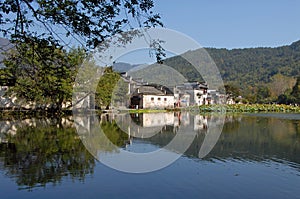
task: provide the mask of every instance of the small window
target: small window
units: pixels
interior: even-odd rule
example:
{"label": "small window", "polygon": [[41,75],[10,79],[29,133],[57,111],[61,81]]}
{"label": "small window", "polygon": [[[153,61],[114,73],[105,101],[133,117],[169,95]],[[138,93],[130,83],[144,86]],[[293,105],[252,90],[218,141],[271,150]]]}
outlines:
{"label": "small window", "polygon": [[167,101],[167,98],[164,98],[164,101]]}
{"label": "small window", "polygon": [[154,97],[151,97],[151,101],[154,101]]}
{"label": "small window", "polygon": [[158,98],[158,101],[162,100],[160,99],[162,98]]}

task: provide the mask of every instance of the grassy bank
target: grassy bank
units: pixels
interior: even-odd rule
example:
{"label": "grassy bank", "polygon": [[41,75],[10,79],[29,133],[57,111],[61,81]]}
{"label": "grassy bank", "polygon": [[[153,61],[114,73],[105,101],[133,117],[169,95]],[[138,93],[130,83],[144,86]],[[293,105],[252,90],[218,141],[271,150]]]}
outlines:
{"label": "grassy bank", "polygon": [[200,112],[224,112],[222,111],[231,112],[257,112],[273,112],[292,113],[300,113],[300,107],[298,106],[288,105],[268,104],[237,104],[233,105],[208,105],[200,106],[199,108]]}
{"label": "grassy bank", "polygon": [[59,117],[68,116],[72,115],[72,111],[68,110],[66,110],[59,112],[41,111],[42,110],[36,111],[38,110],[19,110],[21,109],[13,110],[15,109],[8,110],[10,109],[2,110],[4,109],[0,110],[0,119],[20,119],[36,117],[34,118],[52,117]]}
{"label": "grassy bank", "polygon": [[159,113],[171,111],[172,110],[160,109],[131,109],[127,112],[132,113]]}
{"label": "grassy bank", "polygon": [[300,107],[298,106],[289,105],[267,104],[237,104],[233,105],[205,105],[199,106],[185,107],[173,109],[142,109],[133,109],[129,110],[129,113],[151,113],[180,111],[203,112],[228,112],[245,113],[250,112],[248,113],[259,112],[272,112],[293,113],[300,113]]}
{"label": "grassy bank", "polygon": [[179,111],[204,112],[227,112],[240,113],[267,112],[271,112],[292,113],[300,113],[300,107],[298,106],[289,105],[267,104],[237,104],[233,105],[207,105],[188,107],[172,109],[163,110],[141,109],[134,110],[134,109],[128,111],[131,113],[151,113],[164,112],[175,111]]}
{"label": "grassy bank", "polygon": [[[133,109],[127,110],[124,112],[135,113],[158,113],[167,112],[184,111],[188,111],[197,113],[220,112],[244,113],[263,112],[270,112],[293,113],[300,113],[300,106],[285,105],[269,104],[237,104],[233,105],[206,105],[189,107],[172,109]],[[41,117],[56,117],[67,116],[72,115],[72,111],[68,110],[69,111],[63,111],[59,113],[51,112],[40,111],[28,110],[0,110],[0,119],[8,118]],[[97,110],[93,113],[100,114],[106,111],[101,110]]]}

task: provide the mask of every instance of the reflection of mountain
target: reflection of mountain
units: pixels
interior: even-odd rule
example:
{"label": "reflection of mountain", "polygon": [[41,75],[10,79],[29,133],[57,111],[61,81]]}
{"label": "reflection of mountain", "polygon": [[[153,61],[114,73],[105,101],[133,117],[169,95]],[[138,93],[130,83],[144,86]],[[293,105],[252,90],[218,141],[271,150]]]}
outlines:
{"label": "reflection of mountain", "polygon": [[[209,154],[204,158],[208,160],[212,158],[222,159],[233,158],[235,159],[261,161],[267,159],[276,159],[282,161],[286,160],[291,162],[300,163],[300,159],[299,155],[300,151],[300,120],[294,120],[284,119],[277,117],[245,116],[237,116],[227,115],[225,121],[222,133],[217,143]],[[131,132],[131,136],[135,136],[133,132],[141,132],[132,139],[141,139],[144,143],[148,143],[164,147],[172,140],[180,128],[184,130],[187,135],[191,131],[196,131],[196,135],[195,139],[189,148],[185,153],[186,156],[198,158],[198,154],[207,133],[207,128],[211,128],[216,125],[221,121],[217,115],[193,115],[187,112],[183,113],[178,113],[168,116],[173,119],[166,121],[159,126],[157,121],[163,121],[163,114],[169,114],[171,113],[149,114],[140,114],[136,116],[132,116],[129,120],[134,120],[134,126],[119,119],[118,123],[127,124],[125,131],[128,132],[128,128]],[[140,136],[142,132],[149,136]],[[174,124],[170,124],[171,120],[173,120]]]}
{"label": "reflection of mountain", "polygon": [[299,132],[300,120],[283,120],[278,118],[266,117],[245,117],[247,116],[241,118],[241,122],[230,122],[225,124],[223,132],[218,143],[208,157],[233,158],[237,158],[253,160],[275,159],[282,160],[286,160],[291,162],[300,163],[300,136]]}
{"label": "reflection of mountain", "polygon": [[[282,120],[277,118],[267,117],[256,117],[238,116],[240,117],[227,116],[227,118],[223,128],[223,131],[217,143],[205,159],[215,158],[220,159],[234,158],[244,160],[252,160],[259,161],[267,159],[276,159],[282,161],[286,160],[290,162],[294,162],[300,164],[300,143],[300,120]],[[197,158],[200,149],[204,139],[205,135],[204,133],[198,133],[194,141],[190,147],[186,152],[185,155]],[[173,136],[173,133],[165,131],[164,133],[155,135],[147,140],[153,144],[156,144],[162,147],[169,143]],[[206,132],[203,129],[202,132]]]}
{"label": "reflection of mountain", "polygon": [[[82,143],[89,144],[93,149],[107,153],[119,153],[102,138],[107,137],[115,146],[124,147],[128,142],[129,138],[140,142],[132,142],[132,150],[136,143],[164,147],[171,142],[178,133],[182,133],[183,139],[192,135],[195,139],[185,153],[187,157],[197,159],[199,151],[208,133],[207,129],[218,125],[222,119],[217,115],[194,115],[188,112],[178,113],[141,114],[137,115],[122,114],[116,115],[102,115],[100,123],[93,117],[72,118],[63,120],[49,119],[27,119],[20,122],[14,121],[0,122],[1,129],[7,130],[7,134],[1,133],[2,142],[0,146],[0,171],[5,173],[9,177],[13,178],[20,187],[30,188],[60,182],[66,177],[70,177],[75,180],[84,180],[85,176],[92,173],[95,166],[95,160]],[[299,116],[287,117],[293,119],[283,119],[279,117],[262,117],[258,115],[253,116],[241,115],[227,115],[222,133],[212,151],[206,156],[205,160],[219,159],[223,160],[258,161],[285,161],[292,166],[300,168],[300,123]],[[133,137],[133,131],[152,135],[142,139],[141,136]],[[100,125],[105,135],[100,135],[98,130],[92,126],[96,124]],[[151,128],[157,129],[156,134],[151,133]],[[78,126],[79,136],[75,131],[74,126]],[[129,137],[127,133],[129,128],[132,133]],[[166,148],[172,151],[175,148]],[[75,121],[76,125],[69,121]]]}

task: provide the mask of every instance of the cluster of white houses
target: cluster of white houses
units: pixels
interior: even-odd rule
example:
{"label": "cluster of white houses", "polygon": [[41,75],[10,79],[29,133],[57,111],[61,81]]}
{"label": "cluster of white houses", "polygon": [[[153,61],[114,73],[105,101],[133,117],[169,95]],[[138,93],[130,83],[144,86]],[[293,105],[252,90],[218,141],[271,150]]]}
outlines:
{"label": "cluster of white houses", "polygon": [[[159,109],[172,108],[194,106],[206,105],[213,104],[230,104],[234,103],[233,99],[215,90],[209,90],[207,83],[193,82],[188,82],[177,85],[170,87],[154,84],[150,84],[144,81],[140,78],[133,78],[125,73],[120,73],[123,80],[128,86],[128,91],[127,95],[131,97],[130,98],[118,105],[128,108],[141,109]],[[5,97],[4,95],[9,86],[14,86],[12,85],[6,85],[0,84],[0,107],[15,107],[18,105],[14,104],[15,99]],[[93,103],[91,99],[94,98],[90,95],[86,95],[86,93],[81,93],[83,94],[78,97],[83,99],[75,107],[82,108],[92,108]]]}
{"label": "cluster of white houses", "polygon": [[125,82],[128,83],[128,94],[131,95],[129,105],[127,104],[130,108],[141,109],[155,109],[172,108],[181,107],[196,106],[214,104],[229,104],[234,103],[232,99],[228,99],[226,95],[222,94],[215,90],[209,90],[207,83],[193,82],[188,82],[174,86],[172,88],[160,85],[154,84],[150,84],[145,82],[141,79],[135,79],[127,75],[127,73],[122,73],[122,77]]}

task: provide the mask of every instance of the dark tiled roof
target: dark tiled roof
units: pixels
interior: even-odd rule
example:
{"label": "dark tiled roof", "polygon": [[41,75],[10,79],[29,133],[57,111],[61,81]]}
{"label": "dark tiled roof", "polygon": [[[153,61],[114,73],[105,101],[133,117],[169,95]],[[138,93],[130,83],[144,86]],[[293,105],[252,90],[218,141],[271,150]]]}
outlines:
{"label": "dark tiled roof", "polygon": [[156,88],[158,87],[144,85],[140,87],[135,90],[134,95],[142,94],[147,95],[173,95],[173,93],[170,93],[170,91],[163,88],[162,89]]}
{"label": "dark tiled roof", "polygon": [[177,89],[184,90],[182,89],[187,90],[191,90],[205,88],[203,89],[208,89],[208,87],[205,83],[193,82],[186,82],[188,83],[184,83],[176,86]]}

